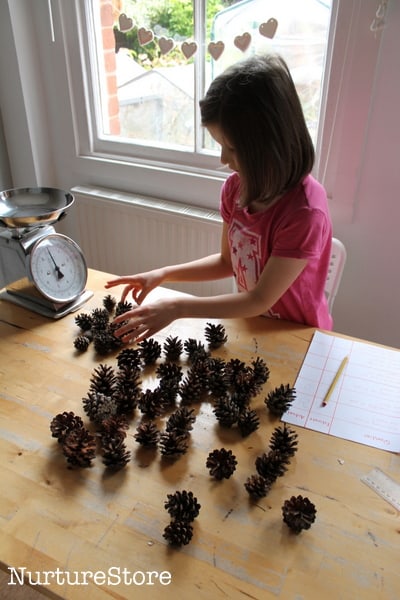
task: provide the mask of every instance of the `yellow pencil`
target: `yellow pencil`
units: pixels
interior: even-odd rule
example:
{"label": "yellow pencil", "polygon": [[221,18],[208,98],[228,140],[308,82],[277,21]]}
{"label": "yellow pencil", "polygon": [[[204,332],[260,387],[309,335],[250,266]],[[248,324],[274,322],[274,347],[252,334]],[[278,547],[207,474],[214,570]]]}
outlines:
{"label": "yellow pencil", "polygon": [[326,406],[330,398],[343,371],[348,361],[348,356],[346,356],[342,361],[336,374],[323,400],[322,405],[322,406]]}

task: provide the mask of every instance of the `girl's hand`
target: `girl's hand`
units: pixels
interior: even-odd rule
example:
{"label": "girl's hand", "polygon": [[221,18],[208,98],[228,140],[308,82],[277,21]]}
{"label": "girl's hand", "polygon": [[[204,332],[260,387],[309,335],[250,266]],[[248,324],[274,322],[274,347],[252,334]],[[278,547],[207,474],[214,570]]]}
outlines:
{"label": "girl's hand", "polygon": [[168,325],[178,317],[178,312],[176,299],[164,299],[152,304],[148,304],[144,306],[138,306],[120,315],[113,320],[114,325],[122,324],[113,332],[115,336],[120,338],[125,343],[140,342],[156,333]]}
{"label": "girl's hand", "polygon": [[130,292],[134,300],[137,304],[141,305],[143,301],[149,293],[151,291],[162,283],[163,278],[160,270],[155,270],[148,272],[130,276],[124,276],[111,280],[106,283],[105,288],[108,289],[120,285],[126,285],[121,296],[121,302],[124,302]]}

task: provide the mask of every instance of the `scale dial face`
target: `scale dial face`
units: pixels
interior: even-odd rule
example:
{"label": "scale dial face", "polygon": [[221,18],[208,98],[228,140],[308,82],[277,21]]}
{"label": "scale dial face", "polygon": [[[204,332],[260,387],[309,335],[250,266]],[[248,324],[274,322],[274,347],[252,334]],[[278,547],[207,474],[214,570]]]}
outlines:
{"label": "scale dial face", "polygon": [[30,274],[33,282],[41,294],[53,302],[64,303],[73,301],[84,291],[87,280],[87,266],[82,251],[74,241],[65,235],[54,233],[43,237],[36,242],[30,252],[29,263]]}

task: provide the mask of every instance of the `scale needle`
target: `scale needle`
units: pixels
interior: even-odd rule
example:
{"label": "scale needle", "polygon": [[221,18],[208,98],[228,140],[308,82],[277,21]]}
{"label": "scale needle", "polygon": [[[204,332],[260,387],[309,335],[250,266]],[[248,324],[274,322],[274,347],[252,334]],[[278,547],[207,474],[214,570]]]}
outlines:
{"label": "scale needle", "polygon": [[62,279],[64,276],[60,268],[55,261],[54,258],[49,249],[48,248],[48,252],[53,263],[54,264],[58,279]]}

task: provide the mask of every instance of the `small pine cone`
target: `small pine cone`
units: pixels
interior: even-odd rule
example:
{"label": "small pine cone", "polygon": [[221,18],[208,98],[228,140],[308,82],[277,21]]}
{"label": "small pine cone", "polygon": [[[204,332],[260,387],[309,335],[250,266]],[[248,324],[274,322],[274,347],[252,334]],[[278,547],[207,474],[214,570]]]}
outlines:
{"label": "small pine cone", "polygon": [[247,479],[244,486],[249,495],[254,499],[258,499],[266,496],[269,492],[271,487],[271,483],[266,480],[265,478],[258,474],[254,474]]}
{"label": "small pine cone", "polygon": [[291,405],[296,395],[295,388],[291,388],[289,384],[286,385],[282,384],[280,386],[271,391],[265,399],[264,402],[271,413],[277,416],[281,417],[288,409]]}
{"label": "small pine cone", "polygon": [[125,348],[116,356],[118,367],[120,368],[124,367],[128,367],[131,369],[135,369],[140,370],[141,365],[141,361],[140,350],[136,348],[137,349],[129,348]]}
{"label": "small pine cone", "polygon": [[159,443],[160,451],[163,456],[173,457],[177,457],[182,455],[186,453],[189,445],[188,440],[188,435],[178,435],[174,432],[165,432],[160,435]]}
{"label": "small pine cone", "polygon": [[127,430],[129,429],[129,425],[125,415],[117,415],[115,416],[110,416],[105,419],[101,422],[100,435],[114,436],[118,435],[125,438],[127,434]]}
{"label": "small pine cone", "polygon": [[231,450],[227,450],[224,448],[212,450],[209,454],[206,461],[206,466],[209,470],[211,476],[218,480],[226,479],[230,478],[236,469],[237,461]]}
{"label": "small pine cone", "polygon": [[88,392],[87,396],[83,400],[83,407],[85,412],[91,420],[98,424],[102,423],[104,419],[117,415],[118,411],[118,405],[116,401],[113,397],[104,394],[93,392]]}
{"label": "small pine cone", "polygon": [[167,361],[178,361],[183,351],[183,342],[179,338],[170,336],[165,339],[163,347],[164,354]]}
{"label": "small pine cone", "polygon": [[187,372],[185,377],[180,384],[178,393],[181,399],[181,405],[190,405],[200,401],[204,393],[204,383],[199,376],[193,369],[189,369]]}
{"label": "small pine cone", "polygon": [[258,429],[260,424],[260,420],[255,410],[246,408],[239,414],[238,423],[238,427],[241,433],[242,437],[246,437]]}
{"label": "small pine cone", "polygon": [[268,481],[272,483],[279,477],[284,475],[286,473],[289,462],[289,458],[283,455],[277,450],[270,450],[269,452],[257,457],[255,463],[257,472]]}
{"label": "small pine cone", "polygon": [[248,369],[245,364],[242,360],[235,358],[237,359],[231,359],[226,363],[225,368],[225,374],[230,385],[235,385],[236,377],[241,374]]}
{"label": "small pine cone", "polygon": [[185,521],[179,521],[173,520],[169,525],[165,527],[164,531],[163,536],[171,546],[178,546],[187,545],[191,541],[193,534],[193,528],[191,524]]}
{"label": "small pine cone", "polygon": [[74,341],[73,343],[76,350],[80,352],[85,352],[88,348],[90,344],[91,341],[88,336],[84,335],[79,335]]}
{"label": "small pine cone", "polygon": [[171,381],[175,384],[180,382],[182,378],[183,374],[181,366],[173,362],[164,362],[159,365],[156,370],[156,374],[159,379],[164,382],[167,381]]}
{"label": "small pine cone", "polygon": [[151,421],[143,421],[137,426],[136,431],[134,438],[140,445],[147,447],[152,447],[157,446],[160,437],[160,433],[156,425]]}
{"label": "small pine cone", "polygon": [[209,356],[209,353],[201,342],[192,338],[190,338],[184,341],[184,349],[188,356],[188,359],[191,364],[197,361],[195,360],[206,358]]}
{"label": "small pine cone", "polygon": [[90,331],[92,327],[93,321],[92,317],[90,314],[84,313],[79,313],[79,314],[75,316],[75,322],[76,324],[83,332]]}
{"label": "small pine cone", "polygon": [[126,434],[124,431],[123,436],[119,433],[111,435],[105,434],[101,435],[101,449],[103,456],[103,464],[110,468],[117,470],[124,467],[130,461],[130,453],[127,449],[124,440]]}
{"label": "small pine cone", "polygon": [[231,398],[226,396],[217,399],[214,406],[213,411],[220,425],[226,427],[230,427],[235,424],[238,420],[240,412],[239,408],[235,402]]}
{"label": "small pine cone", "polygon": [[167,500],[164,506],[172,518],[181,521],[191,522],[198,516],[201,506],[198,502],[192,491],[182,490],[184,491],[177,491],[173,494],[167,494]]}
{"label": "small pine cone", "polygon": [[112,328],[108,327],[103,330],[94,330],[93,339],[93,343],[96,353],[102,356],[106,355],[112,352],[121,347],[122,342],[119,338],[114,335]]}
{"label": "small pine cone", "polygon": [[67,460],[67,462],[73,466],[84,467],[90,467],[96,454],[96,439],[86,428],[83,427],[71,430],[63,440],[62,447],[63,453]]}
{"label": "small pine cone", "polygon": [[126,301],[122,302],[121,301],[117,303],[115,310],[115,315],[118,316],[127,312],[131,310],[132,308],[132,304]]}
{"label": "small pine cone", "polygon": [[108,294],[103,299],[103,305],[109,314],[113,313],[115,309],[117,302],[117,300],[112,295]]}
{"label": "small pine cone", "polygon": [[90,381],[90,391],[107,395],[112,396],[115,390],[116,383],[117,379],[115,372],[112,366],[103,364],[100,364],[93,372]]}
{"label": "small pine cone", "polygon": [[314,504],[306,497],[298,496],[293,496],[288,500],[285,501],[282,507],[283,520],[294,533],[298,534],[304,529],[309,529],[316,518],[316,509]]}
{"label": "small pine cone", "polygon": [[184,435],[193,429],[193,424],[197,418],[194,413],[194,409],[190,409],[185,406],[180,406],[175,412],[171,414],[167,421],[166,426],[166,431],[168,432],[172,431],[178,435]]}
{"label": "small pine cone", "polygon": [[161,415],[165,412],[165,407],[162,390],[158,387],[153,390],[148,389],[141,393],[138,403],[139,408],[141,412],[149,418],[153,419]]}
{"label": "small pine cone", "polygon": [[108,328],[110,317],[109,312],[104,308],[94,308],[91,314],[92,320],[92,329],[98,331],[103,331]]}
{"label": "small pine cone", "polygon": [[220,347],[227,342],[227,337],[225,329],[222,324],[217,324],[207,323],[205,329],[205,337],[208,343],[209,349],[216,349]]}
{"label": "small pine cone", "polygon": [[161,355],[162,351],[162,347],[158,341],[152,338],[148,338],[139,343],[141,357],[143,362],[146,366],[154,364]]}
{"label": "small pine cone", "polygon": [[69,433],[71,431],[75,429],[83,428],[83,422],[80,416],[76,415],[72,412],[64,412],[55,416],[52,420],[50,424],[50,428],[52,435],[52,437],[57,438],[59,443],[62,443],[64,439]]}
{"label": "small pine cone", "polygon": [[269,446],[271,450],[278,450],[283,456],[288,457],[293,457],[297,451],[297,442],[298,436],[296,432],[292,429],[285,423],[282,427],[277,427],[273,432],[271,438],[270,444]]}
{"label": "small pine cone", "polygon": [[270,371],[265,361],[260,357],[258,357],[251,363],[253,372],[253,378],[257,386],[261,386],[268,381],[270,375]]}

